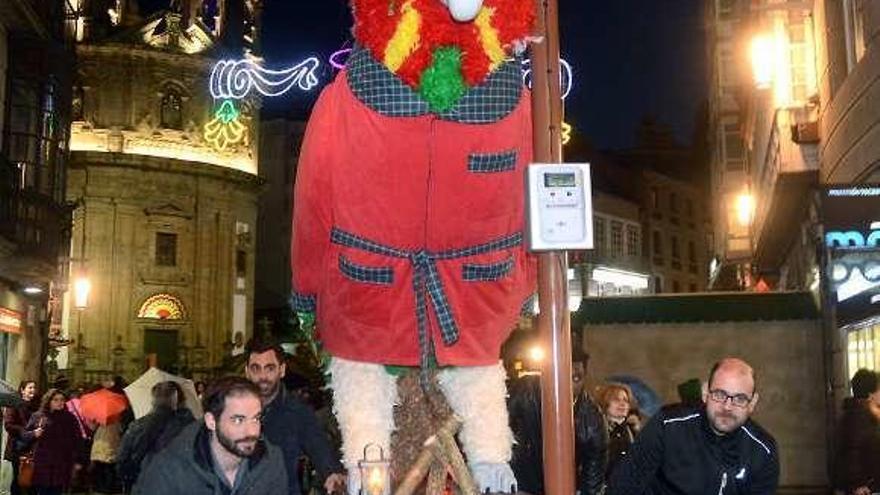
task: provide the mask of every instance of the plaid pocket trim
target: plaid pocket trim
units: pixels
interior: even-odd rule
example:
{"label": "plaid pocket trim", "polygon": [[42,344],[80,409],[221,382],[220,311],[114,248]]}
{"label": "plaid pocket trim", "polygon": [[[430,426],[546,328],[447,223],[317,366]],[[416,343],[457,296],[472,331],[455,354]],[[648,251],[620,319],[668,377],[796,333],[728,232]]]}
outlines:
{"label": "plaid pocket trim", "polygon": [[505,260],[500,262],[488,264],[463,264],[462,275],[464,281],[472,282],[495,281],[499,280],[509,274],[514,264],[514,260],[512,256]]}
{"label": "plaid pocket trim", "polygon": [[468,171],[476,173],[493,173],[511,171],[515,169],[517,156],[517,152],[513,150],[497,153],[478,153],[470,154],[468,158]]}
{"label": "plaid pocket trim", "polygon": [[353,262],[341,254],[339,257],[339,268],[343,275],[352,280],[358,282],[380,285],[389,285],[393,284],[394,273],[392,267],[370,267],[357,264]]}
{"label": "plaid pocket trim", "polygon": [[316,313],[316,297],[313,295],[309,295],[297,292],[292,292],[290,299],[290,303],[294,311],[300,313]]}

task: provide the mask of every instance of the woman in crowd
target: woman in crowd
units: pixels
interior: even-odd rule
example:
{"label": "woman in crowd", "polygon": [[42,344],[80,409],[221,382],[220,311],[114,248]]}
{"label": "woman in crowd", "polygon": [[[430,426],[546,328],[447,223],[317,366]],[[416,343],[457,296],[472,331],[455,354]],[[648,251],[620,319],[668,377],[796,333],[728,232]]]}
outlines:
{"label": "woman in crowd", "polygon": [[59,389],[50,389],[42,398],[39,410],[33,414],[26,428],[27,431],[31,431],[35,435],[33,486],[37,495],[60,495],[70,484],[74,470],[81,467],[76,458],[79,448],[80,437],[76,419],[65,407],[66,397]]}
{"label": "woman in crowd", "polygon": [[600,388],[598,395],[600,406],[605,415],[609,438],[608,449],[608,463],[606,473],[606,480],[619,460],[626,455],[640,428],[640,422],[634,397],[629,386],[613,383]]}
{"label": "woman in crowd", "polygon": [[34,400],[36,393],[36,382],[29,380],[20,383],[19,392],[23,402],[19,406],[4,408],[3,415],[4,427],[7,433],[7,441],[3,457],[12,464],[12,480],[9,492],[13,495],[18,495],[25,492],[19,487],[18,480],[19,466],[21,456],[27,455],[31,452],[36,433],[25,429],[36,408]]}

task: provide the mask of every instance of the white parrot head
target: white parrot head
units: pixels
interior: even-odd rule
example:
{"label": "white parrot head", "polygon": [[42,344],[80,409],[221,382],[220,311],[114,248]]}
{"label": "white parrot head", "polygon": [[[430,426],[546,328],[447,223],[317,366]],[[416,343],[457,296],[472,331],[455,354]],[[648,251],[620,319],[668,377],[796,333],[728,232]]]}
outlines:
{"label": "white parrot head", "polygon": [[453,18],[454,19],[459,22],[470,22],[476,18],[481,8],[482,8],[483,0],[440,0],[449,10]]}

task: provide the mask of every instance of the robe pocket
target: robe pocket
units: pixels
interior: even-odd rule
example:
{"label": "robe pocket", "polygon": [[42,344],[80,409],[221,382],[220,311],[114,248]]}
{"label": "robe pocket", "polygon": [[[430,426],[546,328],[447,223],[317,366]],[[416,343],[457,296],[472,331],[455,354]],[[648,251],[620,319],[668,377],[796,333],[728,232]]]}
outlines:
{"label": "robe pocket", "polygon": [[476,153],[468,155],[468,171],[475,173],[493,173],[511,171],[515,169],[517,160],[517,152],[513,150],[496,153]]}
{"label": "robe pocket", "polygon": [[394,272],[392,267],[375,267],[360,265],[353,262],[344,256],[339,254],[339,269],[342,274],[353,281],[378,285],[393,285]]}
{"label": "robe pocket", "polygon": [[514,265],[514,260],[512,256],[507,259],[500,262],[485,264],[474,264],[466,263],[462,265],[462,277],[464,281],[471,282],[484,282],[497,281],[503,278],[510,273]]}

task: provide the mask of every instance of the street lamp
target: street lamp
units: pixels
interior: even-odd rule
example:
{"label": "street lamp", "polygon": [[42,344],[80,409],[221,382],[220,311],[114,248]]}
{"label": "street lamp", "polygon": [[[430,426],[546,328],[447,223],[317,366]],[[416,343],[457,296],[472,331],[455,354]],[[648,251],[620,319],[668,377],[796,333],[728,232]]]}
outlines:
{"label": "street lamp", "polygon": [[755,206],[754,199],[752,195],[746,192],[736,197],[736,209],[737,219],[740,225],[747,228],[752,222]]}
{"label": "street lamp", "polygon": [[78,310],[84,310],[88,305],[88,300],[91,289],[91,283],[88,277],[84,276],[79,276],[74,283],[74,307]]}

